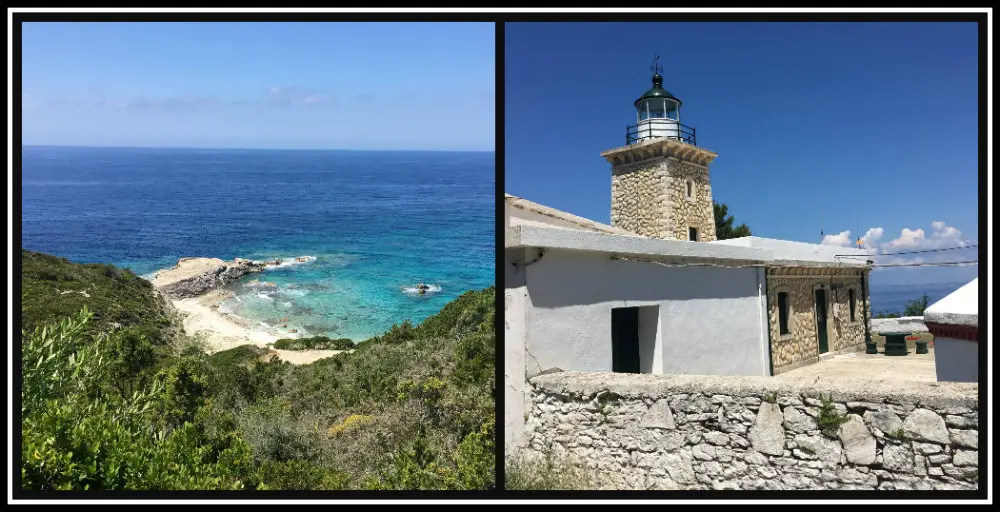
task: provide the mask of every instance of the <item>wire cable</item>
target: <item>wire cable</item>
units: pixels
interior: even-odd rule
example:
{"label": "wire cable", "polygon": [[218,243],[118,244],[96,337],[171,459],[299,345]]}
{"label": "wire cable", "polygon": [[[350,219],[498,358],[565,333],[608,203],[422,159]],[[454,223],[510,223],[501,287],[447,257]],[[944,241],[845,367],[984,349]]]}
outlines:
{"label": "wire cable", "polygon": [[965,266],[978,265],[978,260],[973,261],[943,262],[927,262],[908,264],[892,264],[874,265],[874,268],[903,267],[939,266]]}
{"label": "wire cable", "polygon": [[[979,244],[968,245],[959,247],[941,248],[916,251],[898,252],[894,253],[872,254],[872,256],[889,256],[935,252],[966,249],[973,248],[977,248]],[[835,257],[866,257],[863,255],[851,254],[853,255],[835,255]]]}

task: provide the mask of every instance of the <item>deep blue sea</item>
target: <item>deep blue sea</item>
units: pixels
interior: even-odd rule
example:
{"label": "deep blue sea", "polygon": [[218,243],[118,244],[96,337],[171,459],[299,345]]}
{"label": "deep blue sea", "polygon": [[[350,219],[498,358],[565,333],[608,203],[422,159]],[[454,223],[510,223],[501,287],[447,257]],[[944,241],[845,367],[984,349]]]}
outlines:
{"label": "deep blue sea", "polygon": [[871,277],[871,313],[888,312],[903,313],[908,302],[919,299],[925,292],[929,297],[929,305],[933,304],[966,284],[966,282],[946,283],[922,283],[883,285],[878,282],[878,276]]}
{"label": "deep blue sea", "polygon": [[[82,262],[113,263],[143,275],[174,265],[180,257],[202,257],[266,259],[314,256],[316,261],[277,268],[246,277],[231,287],[237,296],[222,305],[236,314],[275,326],[283,317],[302,334],[367,339],[406,319],[419,322],[465,291],[487,287],[495,283],[495,213],[494,154],[490,152],[380,152],[350,151],[23,147],[22,247]],[[422,296],[407,290],[420,281],[436,290]]]}

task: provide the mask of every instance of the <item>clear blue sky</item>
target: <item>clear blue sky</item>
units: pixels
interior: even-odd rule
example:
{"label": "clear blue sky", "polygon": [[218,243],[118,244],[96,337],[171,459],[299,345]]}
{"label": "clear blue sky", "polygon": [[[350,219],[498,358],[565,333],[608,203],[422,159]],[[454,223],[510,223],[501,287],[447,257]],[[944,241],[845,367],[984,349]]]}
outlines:
{"label": "clear blue sky", "polygon": [[[624,144],[625,125],[635,124],[634,100],[650,87],[650,64],[655,53],[661,55],[665,88],[683,101],[682,122],[697,129],[697,144],[720,154],[710,167],[714,200],[727,204],[737,223],[746,222],[757,236],[816,243],[823,241],[819,231],[831,236],[824,242],[848,244],[867,234],[868,246],[885,253],[973,244],[978,237],[978,147],[977,28],[975,24],[911,23],[527,23],[506,25],[505,118],[506,192],[605,223],[610,221],[610,166],[599,153]],[[874,278],[886,282],[970,280],[979,271],[974,267],[879,270]],[[977,259],[974,250],[876,258],[876,263]]]}
{"label": "clear blue sky", "polygon": [[23,144],[49,145],[196,147],[493,150],[495,141],[495,32],[493,23],[23,23]]}

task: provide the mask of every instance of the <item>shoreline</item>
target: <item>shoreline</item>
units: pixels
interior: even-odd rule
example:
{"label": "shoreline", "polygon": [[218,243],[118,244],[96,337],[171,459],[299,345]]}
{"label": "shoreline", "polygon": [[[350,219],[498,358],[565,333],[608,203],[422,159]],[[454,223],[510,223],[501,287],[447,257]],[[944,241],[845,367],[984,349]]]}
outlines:
{"label": "shoreline", "polygon": [[[295,337],[293,333],[276,330],[269,331],[259,327],[252,320],[218,310],[219,305],[233,293],[223,289],[216,289],[197,297],[174,299],[168,299],[181,317],[185,333],[194,337],[202,337],[206,352],[210,354],[248,344],[260,347],[267,347],[279,339]],[[293,364],[308,364],[317,360],[344,352],[340,350],[309,350],[297,351],[269,348],[269,354],[277,355],[281,359]]]}
{"label": "shoreline", "polygon": [[169,299],[181,315],[185,333],[194,336],[203,335],[207,351],[212,353],[233,348],[240,345],[249,344],[264,346],[280,339],[278,335],[252,326],[251,320],[228,313],[218,311],[219,305],[232,294],[224,290],[214,290],[200,296],[191,298]]}

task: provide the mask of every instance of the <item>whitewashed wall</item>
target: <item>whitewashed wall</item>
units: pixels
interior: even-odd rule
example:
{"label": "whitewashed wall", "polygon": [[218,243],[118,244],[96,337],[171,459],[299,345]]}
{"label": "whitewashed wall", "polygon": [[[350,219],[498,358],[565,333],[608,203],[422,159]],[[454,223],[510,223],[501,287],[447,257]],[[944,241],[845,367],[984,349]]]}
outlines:
{"label": "whitewashed wall", "polygon": [[[765,305],[762,295],[763,272],[756,268],[666,267],[649,263],[611,260],[607,253],[549,250],[541,260],[526,267],[525,274],[530,305],[525,314],[526,349],[525,362],[529,376],[551,368],[585,371],[610,371],[612,363],[611,327],[611,309],[616,307],[659,306],[657,335],[662,341],[658,361],[664,374],[745,375],[766,375],[768,370]],[[656,360],[648,366],[656,369]]]}

